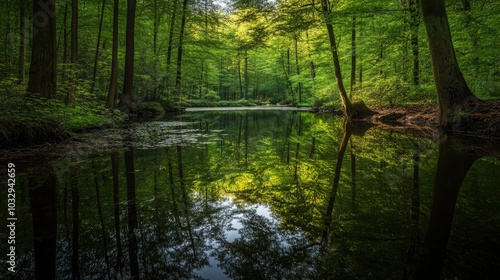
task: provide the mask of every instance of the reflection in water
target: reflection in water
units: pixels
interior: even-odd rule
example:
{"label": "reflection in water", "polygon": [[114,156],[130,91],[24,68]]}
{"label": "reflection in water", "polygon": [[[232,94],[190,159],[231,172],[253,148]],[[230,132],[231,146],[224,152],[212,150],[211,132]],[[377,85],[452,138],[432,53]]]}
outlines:
{"label": "reflection in water", "polygon": [[458,194],[463,181],[468,171],[472,165],[479,157],[476,153],[477,147],[465,145],[462,139],[448,135],[440,135],[443,140],[439,145],[439,153],[433,191],[433,197],[429,223],[423,242],[422,252],[417,270],[417,279],[439,279],[441,274],[443,263],[446,257],[447,245],[451,230]]}
{"label": "reflection in water", "polygon": [[[19,174],[19,185],[29,185],[30,205],[19,204],[19,220],[30,221],[33,215],[33,224],[23,223],[17,230],[19,271],[13,279],[68,279],[72,277],[86,279],[406,279],[448,278],[469,279],[478,275],[483,279],[493,279],[499,268],[500,258],[493,253],[500,247],[498,191],[500,161],[493,157],[484,157],[472,164],[478,152],[466,152],[469,145],[450,137],[438,146],[433,141],[371,128],[343,124],[338,119],[301,112],[252,111],[248,112],[194,112],[163,121],[138,124],[127,129],[127,133],[111,131],[101,137],[123,142],[122,147],[71,158],[69,162],[78,163],[78,172],[71,168],[66,157],[29,169],[30,179],[25,179],[26,174]],[[475,175],[467,179],[464,175],[470,167]]]}
{"label": "reflection in water", "polygon": [[136,190],[134,160],[134,152],[133,147],[127,147],[124,153],[126,174],[127,196],[127,206],[128,228],[128,237],[129,255],[131,279],[139,279],[138,249],[137,241],[138,223],[136,205]]}
{"label": "reflection in water", "polygon": [[[35,264],[35,279],[55,279],[56,275],[56,247],[57,225],[57,202],[56,177],[48,171],[48,175],[41,173],[39,178],[33,177],[29,179],[29,192],[33,221],[33,240]],[[45,179],[41,183],[37,181],[40,177]]]}

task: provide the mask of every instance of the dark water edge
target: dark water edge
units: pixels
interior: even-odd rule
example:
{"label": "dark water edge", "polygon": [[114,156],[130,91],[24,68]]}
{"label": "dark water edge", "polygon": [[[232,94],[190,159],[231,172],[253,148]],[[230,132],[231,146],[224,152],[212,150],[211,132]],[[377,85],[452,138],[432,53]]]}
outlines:
{"label": "dark water edge", "polygon": [[[500,264],[500,204],[500,160],[497,153],[463,140],[444,135],[437,141],[366,127],[349,127],[336,118],[303,112],[259,111],[192,112],[162,120],[138,124],[123,130],[110,130],[90,135],[89,141],[60,146],[60,150],[24,157],[16,162],[16,274],[11,274],[3,264],[0,279],[40,279],[80,277],[84,279],[126,279],[135,275],[143,279],[462,279],[498,279]],[[2,160],[0,180],[7,183],[6,162]],[[7,233],[1,233],[1,251],[7,252]],[[0,217],[6,222],[7,212],[2,210]],[[0,195],[7,198],[6,188],[1,188]]]}

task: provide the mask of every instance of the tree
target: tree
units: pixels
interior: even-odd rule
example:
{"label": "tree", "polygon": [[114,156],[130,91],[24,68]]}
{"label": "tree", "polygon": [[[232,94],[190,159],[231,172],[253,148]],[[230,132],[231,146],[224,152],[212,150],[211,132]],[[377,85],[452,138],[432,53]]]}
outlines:
{"label": "tree", "polygon": [[112,62],[110,80],[110,84],[106,101],[106,106],[110,108],[116,108],[116,103],[118,99],[118,28],[119,6],[119,0],[114,0],[113,13],[113,32],[112,55]]}
{"label": "tree", "polygon": [[20,39],[19,46],[18,69],[18,79],[19,83],[23,82],[25,78],[25,67],[26,45],[26,29],[25,8],[26,10],[25,4],[25,0],[20,0],[19,4],[20,8]]}
{"label": "tree", "polygon": [[176,92],[179,96],[180,100],[182,97],[182,90],[181,86],[182,76],[182,63],[183,47],[183,43],[185,28],[187,9],[187,4],[188,0],[183,0],[182,10],[181,25],[180,30],[179,41],[177,57],[177,62],[176,79],[175,86]]}
{"label": "tree", "polygon": [[420,0],[422,15],[426,29],[431,56],[434,81],[438,96],[439,104],[439,126],[453,130],[459,130],[464,112],[469,112],[475,109],[481,101],[476,98],[471,91],[468,86],[458,65],[452,40],[444,0]]}
{"label": "tree", "polygon": [[74,106],[74,96],[76,89],[78,65],[77,67],[78,59],[78,0],[72,0],[72,9],[71,32],[71,87],[67,94],[65,102],[67,106]]}
{"label": "tree", "polygon": [[50,0],[47,2],[37,1],[33,1],[33,14],[32,19],[33,23],[31,63],[29,77],[27,92],[33,94],[37,94],[47,98],[54,98],[56,95],[57,73],[56,35],[56,23],[55,0]]}
{"label": "tree", "polygon": [[126,47],[125,66],[124,81],[123,90],[120,101],[120,109],[126,112],[130,112],[132,108],[133,96],[133,83],[134,61],[134,55],[135,47],[134,40],[135,22],[136,0],[127,0],[127,13],[126,36]]}

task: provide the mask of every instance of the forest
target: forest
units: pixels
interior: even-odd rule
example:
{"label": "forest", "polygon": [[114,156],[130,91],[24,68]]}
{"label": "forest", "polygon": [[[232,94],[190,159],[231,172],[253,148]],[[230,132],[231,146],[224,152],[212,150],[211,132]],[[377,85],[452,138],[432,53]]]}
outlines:
{"label": "forest", "polygon": [[[54,130],[44,133],[58,135],[91,127],[109,126],[123,121],[126,113],[151,114],[191,107],[216,106],[269,105],[309,106],[326,110],[335,110],[363,100],[371,109],[424,104],[438,104],[437,88],[434,82],[433,66],[419,0],[382,1],[306,1],[230,0],[226,1],[196,0],[93,1],[63,0],[18,1],[6,0],[0,7],[3,33],[0,60],[0,90],[2,129],[5,140],[32,131],[28,138],[38,138],[37,128],[51,125]],[[500,82],[498,38],[500,34],[496,26],[499,20],[500,4],[496,1],[438,1],[442,8],[423,3],[428,16],[441,9],[451,29],[452,53],[440,53],[435,56],[452,58],[462,78],[452,77],[443,84],[462,84],[480,100],[498,99]],[[440,32],[431,31],[429,36],[442,37]],[[435,43],[433,49],[443,48]]]}
{"label": "forest", "polygon": [[0,212],[9,232],[0,233],[0,251],[8,253],[0,279],[381,279],[498,279],[500,268],[500,191],[500,82],[499,39],[500,1],[489,0],[139,0],[4,0],[0,5],[0,171],[0,195],[8,203]]}

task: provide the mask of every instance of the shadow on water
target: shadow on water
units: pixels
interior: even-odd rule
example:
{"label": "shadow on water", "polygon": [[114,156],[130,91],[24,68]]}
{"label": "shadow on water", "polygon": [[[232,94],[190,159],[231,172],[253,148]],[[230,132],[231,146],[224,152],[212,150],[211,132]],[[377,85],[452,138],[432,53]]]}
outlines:
{"label": "shadow on water", "polygon": [[[429,222],[424,238],[420,254],[418,258],[417,273],[417,279],[440,279],[442,268],[447,256],[447,246],[452,228],[454,214],[460,189],[465,178],[469,170],[475,161],[485,156],[500,156],[499,146],[491,143],[478,143],[477,139],[467,139],[441,133],[439,147],[438,158],[432,196],[432,203]],[[493,279],[490,271],[475,270],[470,272],[470,277],[477,279]]]}
{"label": "shadow on water", "polygon": [[134,125],[114,136],[122,142],[121,148],[106,152],[59,159],[30,169],[18,175],[20,198],[25,184],[30,199],[18,202],[19,220],[24,221],[18,228],[17,241],[18,271],[11,279],[332,279],[496,279],[500,260],[495,252],[500,245],[499,210],[499,145],[444,135],[437,145],[432,140],[380,130],[375,127],[345,123],[331,117],[314,115],[304,112],[244,112],[223,112],[196,112],[157,122]]}

